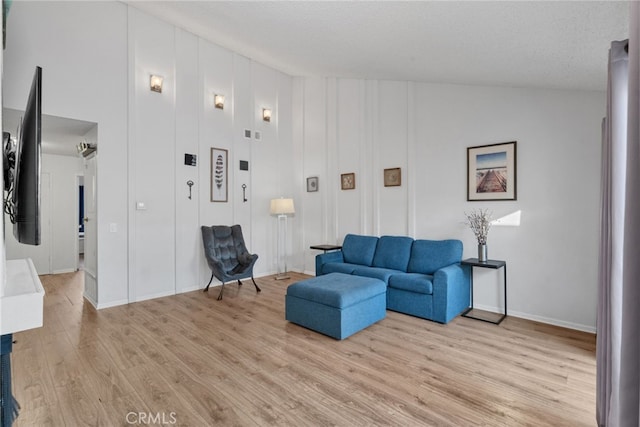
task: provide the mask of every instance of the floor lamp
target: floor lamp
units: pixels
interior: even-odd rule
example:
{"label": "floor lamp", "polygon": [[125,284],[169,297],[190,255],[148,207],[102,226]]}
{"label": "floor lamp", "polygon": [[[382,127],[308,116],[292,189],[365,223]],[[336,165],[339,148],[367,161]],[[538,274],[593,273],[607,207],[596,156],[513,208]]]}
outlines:
{"label": "floor lamp", "polygon": [[[286,261],[286,250],[288,221],[288,217],[295,214],[294,204],[293,199],[278,198],[280,199],[272,199],[270,205],[270,214],[277,217],[278,225],[277,260],[277,274],[275,278],[277,280],[288,279]],[[281,269],[281,257],[283,258],[284,264],[284,269]]]}

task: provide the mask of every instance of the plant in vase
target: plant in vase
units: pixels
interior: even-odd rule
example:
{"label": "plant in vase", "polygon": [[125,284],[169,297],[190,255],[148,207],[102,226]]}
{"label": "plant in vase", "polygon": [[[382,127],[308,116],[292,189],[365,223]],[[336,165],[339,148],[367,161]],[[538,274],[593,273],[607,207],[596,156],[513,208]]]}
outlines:
{"label": "plant in vase", "polygon": [[471,229],[475,235],[478,242],[478,260],[485,263],[488,259],[487,254],[487,238],[491,223],[491,213],[486,209],[477,209],[479,210],[474,210],[469,213],[465,212],[467,219],[466,223]]}

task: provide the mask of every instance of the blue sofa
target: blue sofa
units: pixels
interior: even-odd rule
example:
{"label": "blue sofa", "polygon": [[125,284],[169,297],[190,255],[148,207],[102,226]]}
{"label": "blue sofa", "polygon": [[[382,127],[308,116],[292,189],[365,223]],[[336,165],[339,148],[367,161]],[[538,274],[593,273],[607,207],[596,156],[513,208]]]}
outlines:
{"label": "blue sofa", "polygon": [[340,251],[327,252],[316,256],[316,276],[337,272],[380,279],[387,285],[387,309],[443,323],[447,323],[470,306],[470,272],[468,268],[461,266],[462,242],[458,240],[415,240],[409,237],[399,236],[385,236],[379,237],[348,234],[345,238]]}

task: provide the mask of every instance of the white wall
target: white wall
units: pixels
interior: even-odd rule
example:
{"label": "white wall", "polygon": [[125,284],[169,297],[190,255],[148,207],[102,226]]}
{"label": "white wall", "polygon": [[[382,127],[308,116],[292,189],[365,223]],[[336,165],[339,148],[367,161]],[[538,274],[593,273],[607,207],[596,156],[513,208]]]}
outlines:
{"label": "white wall", "polygon": [[[251,250],[261,256],[255,270],[256,275],[270,274],[275,268],[271,236],[276,222],[268,215],[268,200],[293,190],[292,173],[285,166],[293,163],[291,153],[291,78],[119,3],[113,2],[21,2],[13,4],[9,17],[3,86],[7,89],[4,104],[10,108],[21,108],[33,69],[37,64],[43,67],[43,113],[98,123],[99,158],[98,173],[98,286],[94,302],[103,307],[201,288],[210,275],[202,254],[199,224],[242,224]],[[211,146],[229,149],[229,200],[225,203],[211,203],[209,196]],[[150,92],[148,85],[151,72],[164,76],[163,94]],[[224,111],[213,109],[211,99],[213,93],[224,93],[227,102]],[[198,165],[195,169],[184,165],[184,153],[198,154]],[[264,106],[274,111],[272,123],[263,123],[260,114]],[[261,140],[244,138],[244,129],[262,132]],[[238,161],[250,160],[250,171],[238,171]],[[194,181],[192,199],[187,199],[188,179]],[[242,183],[247,185],[247,203],[242,200]],[[146,209],[136,209],[137,202],[143,202]]]}
{"label": "white wall", "polygon": [[[519,210],[523,211],[521,227],[494,227],[489,234],[489,258],[506,260],[508,267],[508,302],[510,314],[585,330],[595,331],[599,213],[600,122],[604,113],[605,95],[599,92],[561,91],[363,80],[296,78],[294,98],[296,109],[301,109],[302,123],[297,125],[303,168],[297,175],[301,186],[307,176],[320,176],[320,192],[303,194],[304,225],[303,246],[320,243],[340,243],[346,233],[395,234],[434,239],[459,238],[465,243],[464,257],[477,257],[475,237],[464,225],[464,211],[486,207],[497,217]],[[514,141],[517,145],[517,201],[466,202],[466,148],[471,146]],[[501,275],[491,271],[476,270],[475,305],[492,310],[501,304]],[[383,168],[402,167],[402,187],[385,187],[383,183]],[[356,172],[356,190],[340,191],[339,175],[347,172]],[[313,273],[315,251],[305,249],[303,269]]]}
{"label": "white wall", "polygon": [[[98,139],[100,146],[98,177],[98,262],[100,275],[97,301],[102,304],[127,301],[127,127],[127,6],[114,2],[13,2],[7,22],[7,46],[4,52],[3,101],[5,107],[23,109],[34,67],[38,65],[43,66],[43,114],[78,119],[98,123]],[[114,233],[109,232],[109,224],[115,224],[118,231]]]}

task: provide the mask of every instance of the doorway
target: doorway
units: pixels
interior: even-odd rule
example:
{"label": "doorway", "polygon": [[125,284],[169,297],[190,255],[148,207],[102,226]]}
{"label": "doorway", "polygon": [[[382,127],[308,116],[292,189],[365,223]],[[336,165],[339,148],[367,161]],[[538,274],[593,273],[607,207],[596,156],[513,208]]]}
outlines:
{"label": "doorway", "polygon": [[[97,142],[97,123],[42,114],[41,169],[41,222],[44,242],[48,238],[47,245],[30,246],[11,241],[12,235],[6,233],[6,259],[33,258],[38,274],[52,274],[74,272],[80,268],[80,246],[84,243],[83,270],[86,270],[87,258],[87,226],[84,227],[84,242],[80,242],[80,200],[79,187],[81,183],[84,187],[84,197],[86,201],[86,168],[87,158],[81,156],[77,147],[82,143],[90,143],[95,149]],[[15,135],[23,113],[17,110],[3,108],[3,129]],[[93,303],[97,300],[97,279],[93,278],[91,283],[96,292],[91,294]],[[94,226],[89,232],[96,232],[90,239],[96,247],[97,231]],[[95,172],[91,177],[95,192]],[[95,171],[95,159],[91,163],[91,168]],[[98,264],[96,258],[91,265]],[[95,256],[95,249],[90,256]],[[36,263],[36,258],[43,261]]]}

